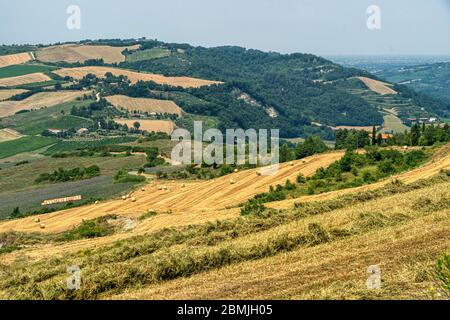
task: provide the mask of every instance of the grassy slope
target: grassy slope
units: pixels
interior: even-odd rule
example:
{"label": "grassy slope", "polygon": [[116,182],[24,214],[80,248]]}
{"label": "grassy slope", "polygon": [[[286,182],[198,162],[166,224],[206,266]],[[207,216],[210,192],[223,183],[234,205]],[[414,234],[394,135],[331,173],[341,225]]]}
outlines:
{"label": "grassy slope", "polygon": [[170,52],[168,49],[160,48],[153,48],[151,49],[144,50],[140,51],[137,51],[131,54],[126,57],[126,61],[130,62],[134,62],[138,61],[155,59],[170,56]]}
{"label": "grassy slope", "polygon": [[[198,220],[199,226],[149,229],[147,234],[114,243],[109,239],[101,239],[87,252],[80,243],[68,244],[71,249],[62,251],[63,256],[51,254],[52,248],[47,247],[26,252],[33,260],[22,264],[11,256],[4,259],[8,277],[0,277],[0,296],[7,298],[134,298],[348,298],[439,298],[430,287],[435,287],[433,268],[437,257],[449,248],[450,179],[448,174],[440,174],[439,178],[426,181],[417,181],[411,185],[391,184],[379,185],[380,189],[336,198],[320,203],[312,203],[281,211],[275,211],[263,217],[231,218],[225,221],[203,223]],[[79,292],[66,291],[63,286],[66,275],[66,265],[79,264],[83,272],[83,285]],[[412,171],[416,179],[429,177],[435,166],[449,168],[448,149],[438,152],[427,170],[419,169]],[[367,266],[380,264],[383,281],[381,291],[366,290]],[[147,225],[162,215],[158,215],[141,222]],[[171,219],[172,214],[164,214],[162,218]],[[47,253],[47,259],[41,259],[42,252]],[[25,273],[32,276],[20,281]],[[173,219],[181,219],[180,215],[174,215]]]}
{"label": "grassy slope", "polygon": [[6,158],[11,156],[25,152],[33,151],[52,144],[56,143],[57,139],[49,137],[32,136],[28,136],[16,140],[0,143],[0,159]]}
{"label": "grassy slope", "polygon": [[92,102],[91,100],[86,100],[84,101],[75,101],[66,103],[53,107],[24,113],[16,114],[10,117],[5,118],[0,122],[0,126],[4,127],[11,128],[23,134],[32,135],[36,135],[41,133],[48,128],[61,129],[87,127],[93,122],[88,119],[72,116],[70,114],[71,106],[85,106]]}
{"label": "grassy slope", "polygon": [[[311,298],[430,298],[429,287],[434,286],[433,265],[439,255],[449,247],[449,176],[442,176],[437,180],[417,183],[413,186],[392,185],[382,191],[382,195],[372,194],[373,199],[363,194],[307,207],[280,212],[265,218],[249,217],[181,229],[165,230],[91,250],[65,255],[62,264],[60,259],[52,258],[22,265],[18,261],[6,267],[9,277],[0,278],[0,296],[11,298],[103,298],[111,297],[130,298]],[[79,264],[83,271],[83,284],[80,291],[64,290],[65,265]],[[369,290],[365,287],[366,271],[369,265],[380,265],[383,277],[382,290]],[[33,276],[17,282],[25,273]],[[340,210],[336,204],[345,205]]]}
{"label": "grassy slope", "polygon": [[41,65],[14,65],[6,67],[0,68],[0,78],[4,78],[20,76],[33,73],[46,72],[52,71],[52,70],[56,69],[56,67]]}

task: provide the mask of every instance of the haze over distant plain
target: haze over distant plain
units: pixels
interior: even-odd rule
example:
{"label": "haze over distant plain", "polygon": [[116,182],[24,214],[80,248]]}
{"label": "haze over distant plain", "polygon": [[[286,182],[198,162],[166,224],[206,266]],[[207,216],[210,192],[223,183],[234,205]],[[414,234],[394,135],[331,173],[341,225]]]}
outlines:
{"label": "haze over distant plain", "polygon": [[[344,0],[228,0],[224,1],[210,0],[157,0],[98,0],[94,1],[82,0],[17,0],[0,3],[0,43],[5,44],[41,43],[45,44],[86,39],[113,38],[132,38],[145,37],[170,42],[179,42],[205,46],[236,45],[268,51],[291,52],[305,52],[323,55],[450,55],[450,0],[444,0]],[[67,15],[66,10],[69,5],[78,5],[81,10],[81,30],[69,30],[66,26]],[[366,11],[370,5],[378,5],[381,10],[381,30],[369,30],[365,24],[369,16]]]}

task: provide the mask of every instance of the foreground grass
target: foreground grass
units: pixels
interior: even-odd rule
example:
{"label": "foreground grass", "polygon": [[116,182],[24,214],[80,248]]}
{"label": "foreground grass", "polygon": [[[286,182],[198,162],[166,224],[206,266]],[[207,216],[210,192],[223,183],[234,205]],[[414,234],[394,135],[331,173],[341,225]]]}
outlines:
{"label": "foreground grass", "polygon": [[[180,228],[164,229],[156,232],[122,241],[97,249],[84,251],[38,262],[17,261],[11,265],[3,266],[4,274],[0,279],[0,296],[5,298],[24,299],[87,299],[103,298],[129,290],[136,290],[143,286],[157,287],[170,284],[171,279],[197,277],[206,272],[214,272],[226,266],[237,267],[243,263],[254,260],[275,259],[285,253],[306,251],[363,237],[367,237],[407,225],[417,225],[432,217],[437,227],[448,226],[449,194],[449,176],[445,172],[437,177],[407,185],[396,183],[377,190],[344,197],[339,199],[298,206],[293,209],[280,211],[267,210],[260,214],[224,221]],[[71,265],[79,265],[83,273],[81,290],[68,291],[65,286],[66,268]],[[346,249],[362,255],[367,248],[360,247]],[[269,263],[265,277],[269,276],[271,268]],[[335,251],[328,251],[329,256],[335,256]],[[317,279],[311,283],[319,284]]]}

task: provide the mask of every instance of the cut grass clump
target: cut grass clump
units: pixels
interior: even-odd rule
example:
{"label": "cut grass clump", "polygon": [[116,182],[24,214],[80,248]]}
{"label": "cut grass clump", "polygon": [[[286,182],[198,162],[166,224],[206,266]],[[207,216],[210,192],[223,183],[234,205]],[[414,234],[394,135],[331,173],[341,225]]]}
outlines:
{"label": "cut grass clump", "polygon": [[108,216],[103,216],[96,219],[92,220],[83,221],[81,225],[67,232],[65,232],[57,236],[55,240],[58,241],[72,241],[76,240],[103,237],[114,233],[114,227],[107,221],[117,219],[117,215],[106,215]]}

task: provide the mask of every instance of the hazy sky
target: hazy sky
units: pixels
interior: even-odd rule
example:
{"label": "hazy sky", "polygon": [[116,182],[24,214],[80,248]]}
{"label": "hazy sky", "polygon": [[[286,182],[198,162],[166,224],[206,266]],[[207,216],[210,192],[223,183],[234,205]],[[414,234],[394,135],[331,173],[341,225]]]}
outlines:
{"label": "hazy sky", "polygon": [[[86,39],[147,37],[169,42],[183,42],[204,46],[235,45],[282,52],[305,52],[325,55],[348,54],[413,54],[450,55],[450,0],[220,0],[24,0],[0,1],[0,43],[50,43]],[[69,5],[78,5],[81,10],[81,30],[69,30],[66,26],[67,15],[66,10]],[[378,5],[381,9],[381,30],[369,30],[365,24],[369,15],[365,12],[369,5]]]}

